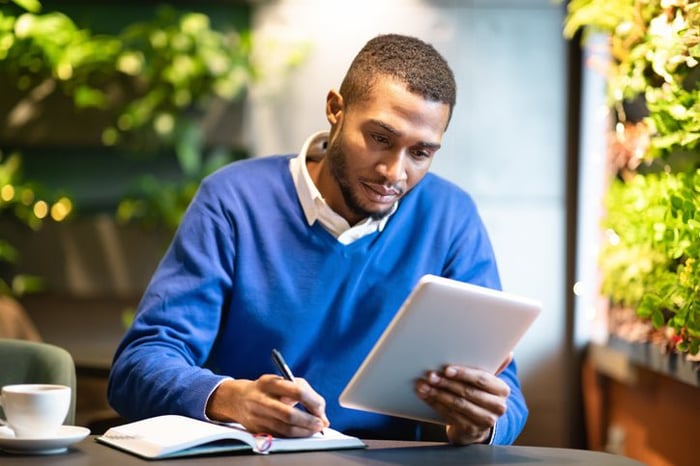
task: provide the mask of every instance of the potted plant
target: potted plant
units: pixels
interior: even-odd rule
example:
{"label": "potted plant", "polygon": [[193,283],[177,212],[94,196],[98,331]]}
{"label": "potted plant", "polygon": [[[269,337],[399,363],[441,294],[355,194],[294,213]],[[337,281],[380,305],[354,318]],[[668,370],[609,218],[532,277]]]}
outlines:
{"label": "potted plant", "polygon": [[700,27],[700,3],[681,0],[573,0],[568,6],[565,33],[570,38],[581,30],[584,38],[591,32],[603,32],[608,36],[611,61],[606,69],[608,100],[614,119],[609,136],[610,185],[604,203],[603,242],[599,259],[603,295],[609,298],[613,310],[610,331],[630,340],[658,343],[663,350],[696,358],[700,351]]}

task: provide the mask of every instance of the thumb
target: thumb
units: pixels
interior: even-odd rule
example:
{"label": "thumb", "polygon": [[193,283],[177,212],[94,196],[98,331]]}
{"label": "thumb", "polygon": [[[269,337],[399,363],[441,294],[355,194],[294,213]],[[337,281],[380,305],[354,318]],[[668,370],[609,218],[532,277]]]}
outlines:
{"label": "thumb", "polygon": [[513,352],[510,352],[508,356],[501,364],[495,373],[495,375],[498,375],[512,362],[513,358]]}

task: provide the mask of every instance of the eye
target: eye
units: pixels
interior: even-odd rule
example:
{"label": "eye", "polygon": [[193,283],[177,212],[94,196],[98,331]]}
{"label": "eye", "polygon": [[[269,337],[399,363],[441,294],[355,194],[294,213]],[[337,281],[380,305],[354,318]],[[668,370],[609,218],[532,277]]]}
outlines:
{"label": "eye", "polygon": [[388,145],[390,141],[387,137],[381,134],[375,133],[371,133],[371,138],[376,142],[380,144]]}
{"label": "eye", "polygon": [[432,153],[428,151],[420,149],[415,149],[410,151],[412,156],[417,159],[429,159],[432,155]]}

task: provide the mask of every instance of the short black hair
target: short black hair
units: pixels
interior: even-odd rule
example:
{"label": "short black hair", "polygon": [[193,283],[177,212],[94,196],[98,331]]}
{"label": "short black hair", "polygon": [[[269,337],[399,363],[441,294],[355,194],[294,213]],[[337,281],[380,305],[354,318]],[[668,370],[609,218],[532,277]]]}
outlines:
{"label": "short black hair", "polygon": [[450,117],[456,101],[456,84],[453,72],[447,62],[433,46],[417,38],[398,34],[378,35],[366,43],[353,60],[346,74],[339,91],[347,105],[367,99],[372,87],[378,77],[387,76],[404,83],[409,91],[432,101],[439,101],[449,105]]}

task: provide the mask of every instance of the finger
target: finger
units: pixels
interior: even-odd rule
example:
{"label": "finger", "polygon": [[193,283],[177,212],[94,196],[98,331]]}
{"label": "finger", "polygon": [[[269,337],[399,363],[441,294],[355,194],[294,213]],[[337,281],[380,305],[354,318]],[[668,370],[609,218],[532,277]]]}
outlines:
{"label": "finger", "polygon": [[283,397],[295,398],[293,394],[298,393],[298,389],[295,388],[294,382],[291,382],[278,375],[272,374],[264,374],[257,379],[256,382],[257,388],[261,391],[274,398],[280,399]]}
{"label": "finger", "polygon": [[[461,407],[463,402],[468,402],[482,408],[499,416],[505,413],[506,405],[506,396],[495,395],[470,384],[461,382],[457,382],[432,374],[428,379],[423,382],[430,388],[419,387],[419,395],[428,400],[438,401],[446,404],[448,410],[457,409]],[[424,393],[420,393],[421,389]]]}
{"label": "finger", "polygon": [[463,430],[476,428],[481,429],[490,428],[494,426],[501,415],[505,413],[505,406],[497,402],[489,403],[489,406],[464,398],[451,395],[440,392],[437,398],[439,404],[452,413],[452,418]]}
{"label": "finger", "polygon": [[[505,405],[496,400],[484,402],[481,399],[477,402],[465,397],[458,396],[451,392],[437,388],[427,384],[418,387],[419,395],[427,403],[449,424],[457,424],[462,430],[481,429],[489,428],[493,426],[498,418],[505,412]],[[491,406],[496,407],[492,410]]]}
{"label": "finger", "polygon": [[[507,405],[507,398],[510,392],[510,388],[503,382],[495,377],[495,389],[490,383],[479,383],[476,385],[466,382],[451,380],[445,377],[431,376],[432,385],[437,389],[436,395],[441,395],[439,399],[449,404],[453,400],[457,400],[452,402],[458,410],[463,404],[463,402],[468,402],[499,417],[505,413]],[[438,380],[437,384],[434,380]]]}
{"label": "finger", "polygon": [[280,419],[272,417],[267,417],[259,425],[260,427],[258,431],[268,433],[276,437],[288,437],[292,438],[303,437],[308,437],[321,430],[319,418],[311,417],[316,421],[311,423],[311,427],[294,423],[289,423]]}
{"label": "finger", "polygon": [[[316,433],[330,424],[325,413],[325,399],[316,392],[308,383],[304,378],[295,378],[294,382],[285,379],[277,376],[272,376],[272,378],[260,379],[266,386],[265,390],[274,398],[283,403],[289,409],[285,409],[278,419],[293,425],[302,425],[307,427],[312,424],[315,426],[320,419],[320,427],[315,429]],[[306,411],[291,408],[299,403]]]}
{"label": "finger", "polygon": [[318,417],[296,408],[284,404],[284,409],[280,411],[273,417],[269,418],[272,425],[272,432],[276,432],[278,436],[291,437],[307,437],[322,430],[325,426],[322,420]]}
{"label": "finger", "polygon": [[265,393],[270,397],[280,401],[291,406],[301,402],[304,388],[295,381],[290,381],[280,376],[269,374],[268,374],[262,376],[257,380],[261,391]]}
{"label": "finger", "polygon": [[501,364],[495,373],[495,376],[499,374],[512,362],[513,358],[513,352],[510,352],[508,356],[505,361]]}
{"label": "finger", "polygon": [[263,431],[277,436],[292,437],[302,437],[309,436],[323,429],[324,425],[321,419],[315,416],[276,399],[268,397],[266,403],[258,405],[255,414],[255,423],[257,431]]}
{"label": "finger", "polygon": [[248,428],[252,427],[258,432],[266,432],[271,434],[292,437],[308,436],[323,429],[325,423],[316,416],[294,407],[302,398],[303,386],[274,375],[263,375],[255,382],[257,395],[250,396],[246,404],[247,415],[245,424]]}
{"label": "finger", "polygon": [[491,428],[487,429],[469,428],[465,429],[455,425],[447,425],[447,429],[446,431],[449,442],[456,445],[467,445],[475,443],[485,443],[490,438],[492,430]]}
{"label": "finger", "polygon": [[325,399],[312,388],[304,378],[296,378],[296,384],[302,387],[300,402],[309,413],[318,417],[323,423],[325,428],[330,424],[325,412],[326,404]]}
{"label": "finger", "polygon": [[264,375],[259,380],[262,386],[261,390],[267,393],[272,397],[291,405],[299,403],[309,408],[325,410],[325,400],[316,392],[312,388],[304,378],[297,378],[293,381],[286,380],[283,377],[271,375]]}
{"label": "finger", "polygon": [[460,366],[447,366],[442,373],[432,372],[428,373],[428,381],[433,384],[442,388],[451,390],[460,395],[460,387],[469,386],[498,396],[507,397],[510,393],[510,388],[505,382],[487,371],[475,368]]}

